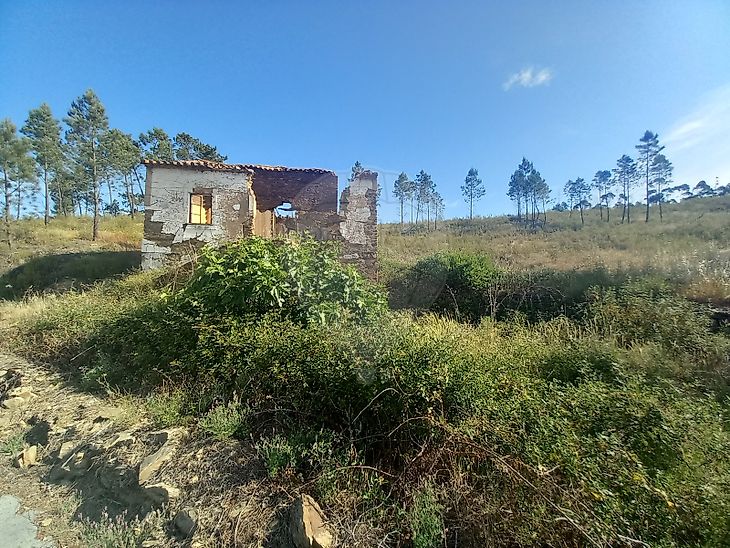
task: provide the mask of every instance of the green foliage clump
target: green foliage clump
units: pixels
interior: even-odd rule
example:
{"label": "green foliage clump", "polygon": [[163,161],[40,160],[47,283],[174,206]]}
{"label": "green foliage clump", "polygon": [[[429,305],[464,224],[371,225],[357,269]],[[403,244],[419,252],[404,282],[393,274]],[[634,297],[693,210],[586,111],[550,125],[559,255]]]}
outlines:
{"label": "green foliage clump", "polygon": [[669,352],[687,351],[692,352],[704,352],[709,336],[711,321],[706,312],[697,305],[676,295],[666,283],[649,279],[643,279],[630,282],[618,288],[595,288],[588,298],[587,315],[603,333],[616,337],[620,344],[627,346],[636,343],[656,342]]}
{"label": "green foliage clump", "polygon": [[190,405],[191,395],[189,391],[182,387],[172,386],[166,389],[158,391],[149,397],[146,402],[146,408],[155,426],[159,428],[167,428],[173,426],[181,425],[189,422],[190,416]]}
{"label": "green foliage clump", "polygon": [[142,545],[151,538],[160,526],[162,520],[159,513],[153,512],[142,518],[137,517],[129,518],[124,513],[111,517],[105,509],[101,515],[100,520],[94,521],[87,519],[82,520],[81,538],[84,546],[91,548],[136,548]]}
{"label": "green foliage clump", "polygon": [[247,432],[247,428],[248,410],[238,402],[233,401],[223,404],[214,407],[210,410],[201,418],[200,423],[201,428],[213,435],[216,439],[223,440],[231,438],[242,438]]}
{"label": "green foliage clump", "polygon": [[15,457],[19,452],[23,450],[23,445],[25,434],[24,432],[18,432],[9,435],[0,442],[0,453],[7,457]]}
{"label": "green foliage clump", "polygon": [[385,298],[372,287],[351,267],[343,265],[339,260],[336,248],[307,238],[291,241],[275,240],[252,237],[223,245],[218,248],[209,247],[203,250],[192,279],[181,295],[186,301],[203,315],[260,316],[273,313],[298,322],[317,322],[323,324],[347,318],[363,320],[373,317],[384,310]]}
{"label": "green foliage clump", "polygon": [[293,474],[296,469],[301,456],[294,445],[284,436],[280,435],[276,435],[269,438],[264,438],[255,446],[264,464],[269,477],[274,478],[288,474]]}
{"label": "green foliage clump", "polygon": [[410,307],[448,313],[467,320],[477,320],[490,312],[488,299],[484,295],[502,274],[488,255],[479,253],[443,252],[423,258],[395,282],[399,286],[394,290],[399,293],[398,298],[405,301],[399,304]]}
{"label": "green foliage clump", "polygon": [[443,537],[444,525],[441,515],[443,508],[438,499],[434,488],[431,484],[426,484],[414,494],[412,504],[408,511],[407,518],[412,534],[412,540],[414,548],[435,548],[443,545]]}

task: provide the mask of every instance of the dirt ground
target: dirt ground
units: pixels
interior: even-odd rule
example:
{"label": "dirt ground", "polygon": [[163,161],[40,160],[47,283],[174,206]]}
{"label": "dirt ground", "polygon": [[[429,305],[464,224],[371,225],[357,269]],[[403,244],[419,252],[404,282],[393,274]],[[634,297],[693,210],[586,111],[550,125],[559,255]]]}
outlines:
{"label": "dirt ground", "polygon": [[291,544],[285,532],[287,508],[298,494],[284,492],[269,483],[253,448],[245,443],[215,441],[191,428],[156,429],[145,415],[139,401],[131,397],[96,395],[82,392],[60,374],[10,355],[0,355],[0,496],[10,495],[20,502],[20,512],[31,510],[34,523],[38,525],[37,539],[53,539],[58,547],[95,546],[118,546],[131,539],[145,546],[287,546]]}

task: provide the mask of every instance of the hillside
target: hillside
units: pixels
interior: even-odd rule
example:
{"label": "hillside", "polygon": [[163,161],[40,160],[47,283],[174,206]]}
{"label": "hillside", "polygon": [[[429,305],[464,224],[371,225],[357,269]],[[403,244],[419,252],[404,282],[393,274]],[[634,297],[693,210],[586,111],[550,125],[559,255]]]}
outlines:
{"label": "hillside", "polygon": [[[688,297],[717,304],[730,304],[728,281],[730,277],[730,196],[689,200],[678,204],[665,204],[664,220],[660,223],[654,210],[651,222],[635,221],[630,224],[620,224],[620,210],[612,210],[610,223],[603,222],[597,210],[586,211],[584,227],[577,213],[548,211],[548,221],[544,228],[526,229],[511,216],[440,221],[437,230],[427,231],[421,226],[416,230],[394,224],[382,224],[379,229],[379,251],[382,279],[387,282],[395,269],[415,263],[419,258],[443,251],[485,252],[502,266],[512,269],[550,269],[559,271],[604,269],[613,273],[656,273],[683,281]],[[55,219],[49,227],[44,227],[41,219],[22,220],[14,226],[14,249],[0,248],[0,298],[22,294],[29,290],[44,291],[60,283],[62,287],[86,284],[134,270],[139,263],[139,251],[142,232],[142,219],[133,220],[126,216],[103,219],[99,241],[91,242],[91,219],[72,217]]]}
{"label": "hillside", "polygon": [[338,264],[334,250],[309,241],[282,244],[256,238],[202,253],[195,270],[176,268],[139,274],[134,263],[141,225],[124,218],[102,219],[100,242],[90,242],[88,219],[19,222],[12,255],[4,250],[0,308],[0,436],[2,489],[39,514],[41,532],[68,546],[306,546],[474,546],[726,546],[730,537],[730,436],[726,430],[730,389],[730,333],[726,309],[730,304],[730,197],[692,200],[666,208],[663,222],[602,222],[598,211],[588,211],[583,227],[577,214],[549,212],[546,226],[527,229],[511,217],[446,221],[433,231],[390,224],[380,226],[380,287]]}

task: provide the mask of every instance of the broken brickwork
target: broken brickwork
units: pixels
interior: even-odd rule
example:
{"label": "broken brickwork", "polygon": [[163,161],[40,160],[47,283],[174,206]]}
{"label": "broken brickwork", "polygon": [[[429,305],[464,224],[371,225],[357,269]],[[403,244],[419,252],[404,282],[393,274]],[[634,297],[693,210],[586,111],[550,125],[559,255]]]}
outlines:
{"label": "broken brickwork", "polygon": [[[308,233],[318,240],[333,240],[342,243],[343,261],[353,264],[372,280],[376,277],[377,237],[377,173],[366,171],[352,181],[340,196],[338,212],[338,178],[332,171],[310,168],[294,168],[248,164],[226,164],[192,159],[188,161],[146,161],[147,174],[144,235],[142,246],[142,268],[147,269],[161,266],[167,261],[184,259],[204,245],[250,236],[279,237],[291,232]],[[206,211],[193,211],[204,206]]]}

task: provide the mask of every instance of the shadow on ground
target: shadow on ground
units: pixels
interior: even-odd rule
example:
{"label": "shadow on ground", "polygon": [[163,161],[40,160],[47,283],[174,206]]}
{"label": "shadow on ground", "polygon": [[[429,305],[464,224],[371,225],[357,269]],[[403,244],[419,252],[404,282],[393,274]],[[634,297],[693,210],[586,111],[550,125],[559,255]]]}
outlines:
{"label": "shadow on ground", "polygon": [[139,251],[100,251],[98,252],[84,252],[50,255],[36,257],[0,276],[0,299],[8,299],[17,300],[29,293],[65,292],[72,289],[83,288],[85,285],[126,274],[140,267],[141,255]]}

